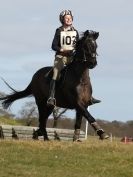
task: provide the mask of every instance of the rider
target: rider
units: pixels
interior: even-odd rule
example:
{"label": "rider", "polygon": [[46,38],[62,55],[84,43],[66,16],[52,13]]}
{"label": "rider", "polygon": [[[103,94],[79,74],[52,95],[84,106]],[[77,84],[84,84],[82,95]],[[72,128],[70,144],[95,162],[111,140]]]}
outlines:
{"label": "rider", "polygon": [[[59,74],[66,64],[67,65],[72,62],[73,57],[73,53],[75,48],[76,41],[79,39],[79,35],[77,30],[74,28],[72,24],[73,20],[73,15],[71,11],[69,10],[64,10],[60,13],[59,17],[60,23],[61,21],[62,26],[56,29],[55,35],[52,44],[52,48],[55,52],[56,51],[53,70],[53,75],[52,79],[50,83],[50,89],[49,98],[47,102],[48,105],[55,105],[55,100],[54,96],[55,92],[55,84],[57,79],[58,81]],[[92,97],[91,102],[91,104],[93,104],[101,102],[100,100],[96,100],[96,99]]]}

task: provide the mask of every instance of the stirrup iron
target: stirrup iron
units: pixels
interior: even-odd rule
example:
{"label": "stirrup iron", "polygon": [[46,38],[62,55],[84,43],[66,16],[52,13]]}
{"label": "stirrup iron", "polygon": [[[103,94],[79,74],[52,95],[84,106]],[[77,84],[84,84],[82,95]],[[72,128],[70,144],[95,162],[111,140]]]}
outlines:
{"label": "stirrup iron", "polygon": [[51,97],[47,100],[47,104],[50,106],[56,106],[56,99]]}

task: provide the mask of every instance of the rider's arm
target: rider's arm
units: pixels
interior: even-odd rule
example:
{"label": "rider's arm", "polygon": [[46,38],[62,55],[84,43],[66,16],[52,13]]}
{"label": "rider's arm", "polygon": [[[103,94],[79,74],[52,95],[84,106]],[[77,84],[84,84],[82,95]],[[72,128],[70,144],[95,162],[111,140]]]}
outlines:
{"label": "rider's arm", "polygon": [[58,52],[60,52],[61,47],[60,46],[60,32],[59,28],[57,29],[56,30],[52,44],[51,48],[55,51]]}

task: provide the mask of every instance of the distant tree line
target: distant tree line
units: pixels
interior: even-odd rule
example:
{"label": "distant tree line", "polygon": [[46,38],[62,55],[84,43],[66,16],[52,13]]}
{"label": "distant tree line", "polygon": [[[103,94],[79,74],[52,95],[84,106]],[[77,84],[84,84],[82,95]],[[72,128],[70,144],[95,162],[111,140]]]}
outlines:
{"label": "distant tree line", "polygon": [[[115,120],[113,121],[108,121],[100,119],[97,120],[97,121],[106,132],[111,133],[113,136],[118,137],[125,137],[123,136],[133,137],[133,121],[122,122],[120,121]],[[22,125],[31,126],[38,126],[38,115],[37,108],[34,102],[30,101],[32,102],[28,102],[24,105],[19,113],[19,118],[17,118],[17,121],[21,123]],[[59,108],[58,107],[56,114],[57,115],[51,115],[49,119],[48,120],[47,127],[53,127],[53,117],[56,116],[58,117],[58,121],[57,128],[72,129],[74,128],[75,120],[75,119],[68,118],[65,114],[67,110]],[[0,115],[3,115],[10,118],[11,117],[15,116],[14,115],[7,111],[3,110],[1,106],[0,107]],[[88,130],[88,134],[90,135],[94,135],[95,133],[91,126],[89,124]],[[86,120],[83,118],[81,129],[85,131]]]}

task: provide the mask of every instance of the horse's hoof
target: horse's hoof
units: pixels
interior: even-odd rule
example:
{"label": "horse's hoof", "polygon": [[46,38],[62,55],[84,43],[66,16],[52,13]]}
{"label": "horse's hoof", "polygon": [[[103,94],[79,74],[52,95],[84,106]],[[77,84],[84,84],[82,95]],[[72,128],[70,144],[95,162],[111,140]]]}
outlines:
{"label": "horse's hoof", "polygon": [[39,140],[37,135],[37,137],[35,137],[33,135],[32,139],[35,140]]}
{"label": "horse's hoof", "polygon": [[44,141],[50,141],[50,139],[48,138],[44,138]]}
{"label": "horse's hoof", "polygon": [[108,139],[110,136],[104,132],[104,133],[100,135],[99,139],[101,140]]}
{"label": "horse's hoof", "polygon": [[75,139],[77,140],[73,140],[73,142],[83,142],[79,139]]}

